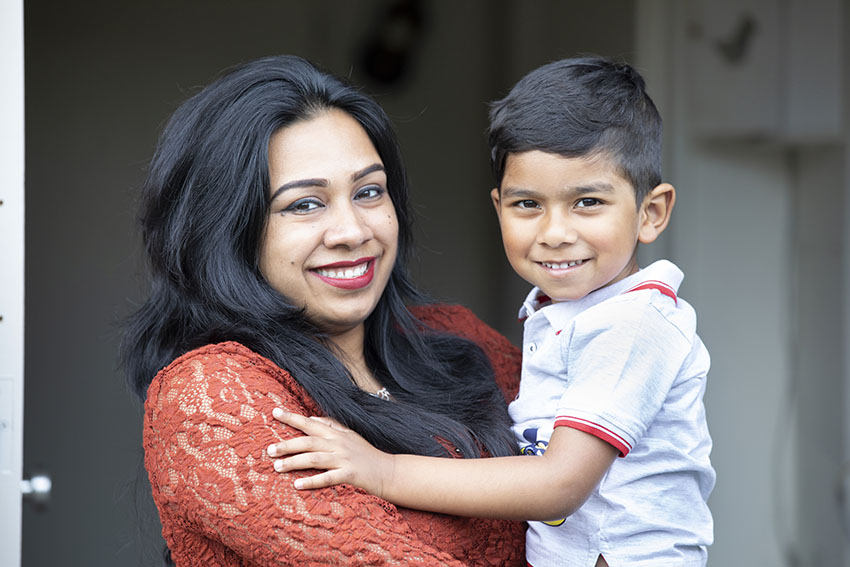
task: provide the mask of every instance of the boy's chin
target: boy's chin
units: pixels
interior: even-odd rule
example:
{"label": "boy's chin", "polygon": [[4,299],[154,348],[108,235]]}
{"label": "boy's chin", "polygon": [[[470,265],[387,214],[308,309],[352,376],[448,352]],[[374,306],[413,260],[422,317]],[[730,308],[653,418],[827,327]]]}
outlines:
{"label": "boy's chin", "polygon": [[580,300],[597,290],[595,289],[567,289],[569,290],[559,289],[548,289],[538,286],[542,293],[545,295],[554,303],[573,301]]}

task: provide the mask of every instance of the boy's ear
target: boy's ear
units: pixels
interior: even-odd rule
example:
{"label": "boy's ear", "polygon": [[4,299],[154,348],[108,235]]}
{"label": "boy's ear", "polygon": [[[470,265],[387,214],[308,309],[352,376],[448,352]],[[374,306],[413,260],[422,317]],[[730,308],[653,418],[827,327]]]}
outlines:
{"label": "boy's ear", "polygon": [[669,222],[676,198],[675,188],[668,183],[662,183],[655,187],[644,199],[640,207],[640,223],[638,237],[639,242],[646,244],[653,242],[666,228]]}
{"label": "boy's ear", "polygon": [[491,194],[491,198],[497,214],[500,221],[500,212],[501,214],[500,205],[500,198],[499,187],[492,189]]}

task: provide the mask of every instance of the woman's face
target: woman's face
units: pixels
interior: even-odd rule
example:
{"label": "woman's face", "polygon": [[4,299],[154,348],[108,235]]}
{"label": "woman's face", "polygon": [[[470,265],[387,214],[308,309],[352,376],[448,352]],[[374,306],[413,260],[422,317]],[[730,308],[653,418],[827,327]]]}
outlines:
{"label": "woman's face", "polygon": [[300,307],[306,307],[307,318],[330,334],[344,333],[361,326],[374,309],[389,279],[397,254],[398,225],[394,207],[387,190],[387,178],[382,161],[366,133],[357,121],[341,110],[331,109],[311,118],[280,129],[271,137],[269,145],[270,215],[260,251],[259,268],[271,286]]}

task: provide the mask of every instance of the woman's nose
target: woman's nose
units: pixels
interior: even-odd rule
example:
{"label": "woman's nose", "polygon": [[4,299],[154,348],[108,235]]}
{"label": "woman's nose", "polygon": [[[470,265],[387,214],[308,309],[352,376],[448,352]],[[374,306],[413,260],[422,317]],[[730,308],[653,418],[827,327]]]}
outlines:
{"label": "woman's nose", "polygon": [[324,243],[326,247],[331,248],[342,246],[352,249],[356,248],[373,237],[373,233],[363,213],[357,210],[353,203],[336,206],[334,212],[328,217],[329,224],[325,230]]}

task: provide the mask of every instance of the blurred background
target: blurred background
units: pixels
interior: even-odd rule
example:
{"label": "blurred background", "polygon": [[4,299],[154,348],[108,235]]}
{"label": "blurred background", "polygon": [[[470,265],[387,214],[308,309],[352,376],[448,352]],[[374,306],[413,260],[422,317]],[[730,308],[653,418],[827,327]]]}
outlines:
{"label": "blurred background", "polygon": [[677,186],[679,201],[665,238],[640,252],[643,265],[660,256],[674,260],[687,274],[680,294],[698,309],[700,333],[714,359],[705,398],[718,478],[710,503],[715,519],[715,541],[709,565],[813,566],[850,564],[845,496],[850,438],[847,331],[850,320],[850,140],[848,86],[850,2],[843,0],[592,0],[523,2],[506,0],[244,1],[207,0],[77,1],[24,0],[26,178],[25,351],[23,477],[46,472],[54,483],[47,503],[24,503],[21,544],[22,565],[140,566],[157,564],[162,544],[142,465],[140,408],[125,387],[116,358],[121,322],[147,294],[134,211],[138,190],[161,127],[178,104],[231,65],[268,54],[297,53],[352,81],[376,97],[395,122],[412,182],[419,253],[413,270],[421,287],[439,300],[462,303],[518,344],[522,333],[515,314],[527,289],[505,262],[488,192],[492,185],[486,149],[487,102],[500,97],[526,72],[554,59],[588,53],[619,57],[639,67],[665,120],[665,179]]}

